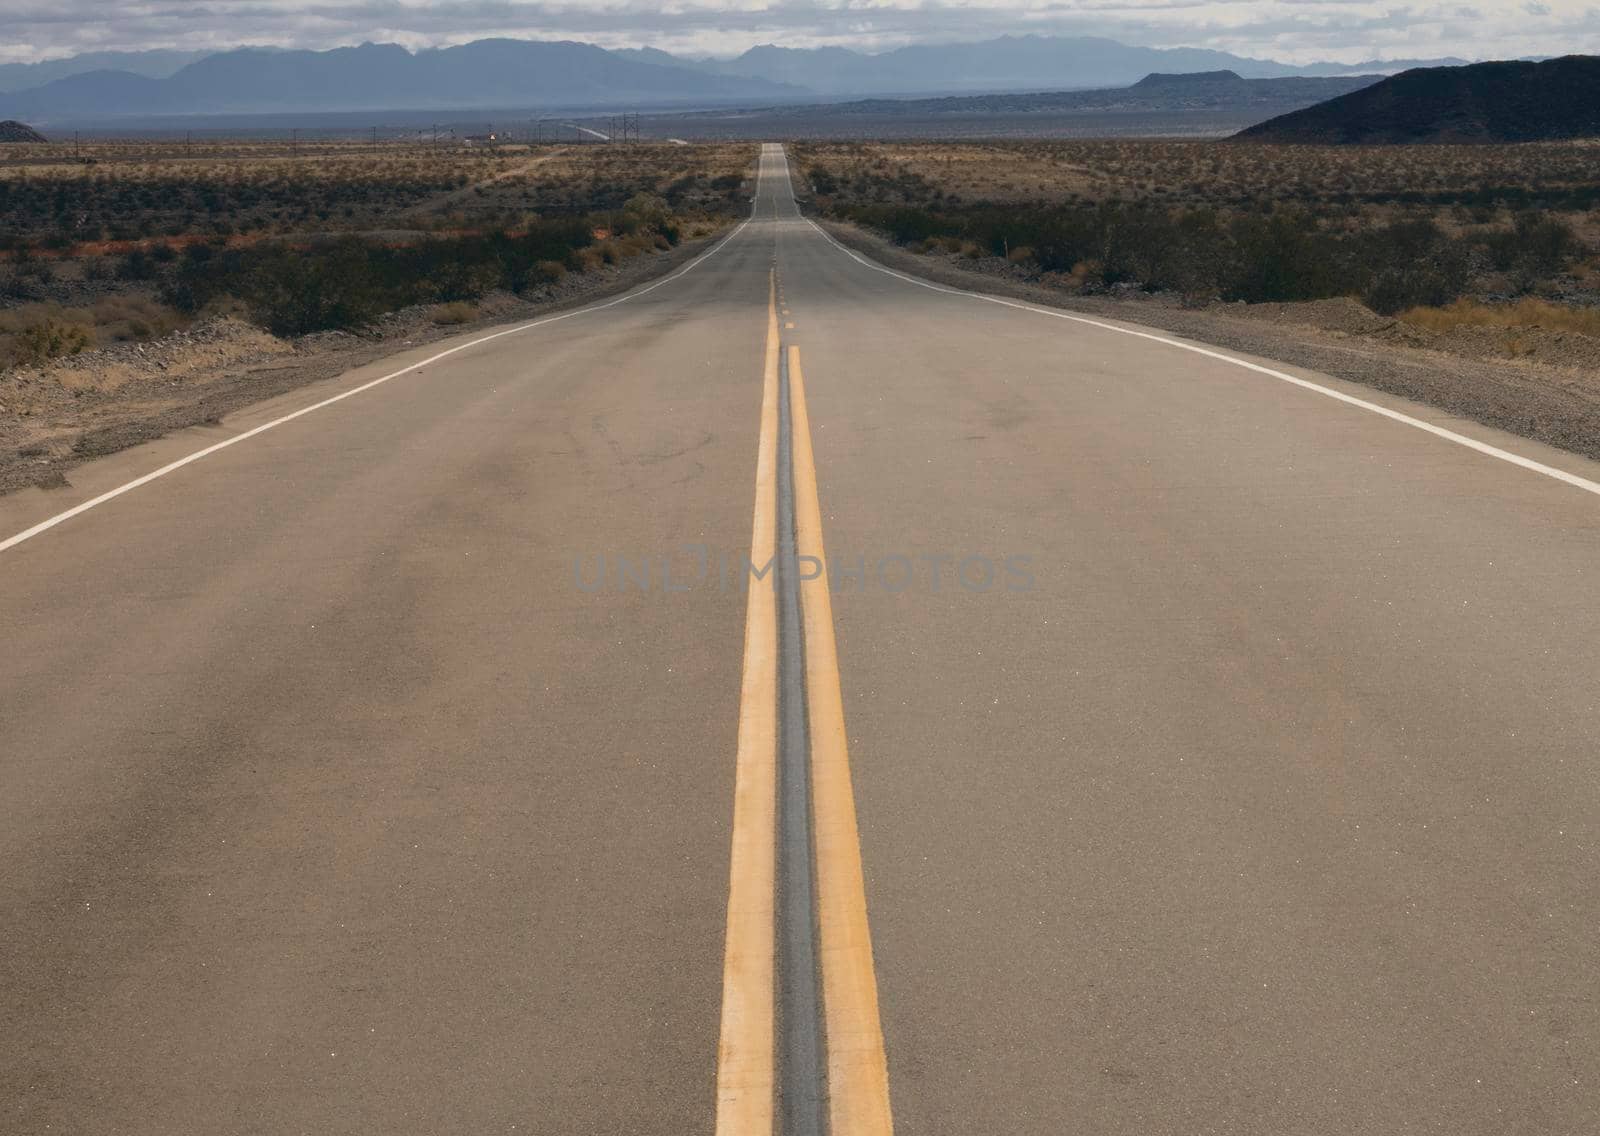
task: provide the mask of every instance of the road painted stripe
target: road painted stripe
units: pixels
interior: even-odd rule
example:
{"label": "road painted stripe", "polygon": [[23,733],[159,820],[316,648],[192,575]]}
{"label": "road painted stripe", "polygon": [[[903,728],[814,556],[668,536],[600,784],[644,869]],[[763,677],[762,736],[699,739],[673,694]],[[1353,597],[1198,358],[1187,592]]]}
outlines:
{"label": "road painted stripe", "polygon": [[832,246],[863,266],[925,289],[1064,320],[1154,342],[1231,364],[1302,388],[1389,419],[1600,497],[1600,483],[1387,407],[1297,376],[1196,344],[1148,332],[1139,331],[1091,318],[1039,307],[986,294],[938,285],[881,265],[844,246],[813,221],[805,220]]}
{"label": "road painted stripe", "polygon": [[795,473],[789,371],[786,354],[780,358],[777,494],[779,695],[777,905],[778,1124],[782,1136],[825,1136],[826,1080],[821,1006],[815,873],[812,830],[812,796],[800,563],[797,557]]}
{"label": "road painted stripe", "polygon": [[[777,669],[778,655],[774,576],[749,579],[740,710],[718,1064],[716,1133],[720,1136],[771,1136],[773,1129],[775,1078],[774,1007],[776,838]],[[775,550],[779,343],[776,313],[769,282],[769,310],[750,560],[759,567],[772,563]]]}
{"label": "road painted stripe", "polygon": [[816,475],[798,346],[789,346],[788,356],[797,550],[803,564],[822,564],[824,569],[801,585],[812,778],[813,831],[826,1046],[830,1136],[888,1136],[892,1131],[887,1065],[879,1012],[856,813],[851,779]]}
{"label": "road painted stripe", "polygon": [[290,422],[348,399],[469,349],[494,340],[607,309],[634,300],[682,277],[709,260],[740,235],[749,223],[749,218],[718,243],[676,272],[658,281],[614,299],[497,331],[447,349],[387,374],[203,448],[81,503],[0,541],[0,552],[16,547],[70,519],[214,454]]}

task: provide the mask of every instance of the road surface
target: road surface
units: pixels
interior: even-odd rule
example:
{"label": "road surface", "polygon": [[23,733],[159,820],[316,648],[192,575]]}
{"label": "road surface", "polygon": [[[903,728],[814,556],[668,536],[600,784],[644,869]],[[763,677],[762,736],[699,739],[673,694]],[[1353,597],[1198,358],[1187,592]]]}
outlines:
{"label": "road surface", "polygon": [[[460,348],[427,348],[75,471],[73,488],[0,498],[0,1127],[4,1133],[803,1133],[961,1134],[1574,1134],[1600,1132],[1600,776],[1600,466],[1313,374],[918,284],[852,257],[797,214],[780,150],[766,150],[752,220],[687,270],[630,297]],[[220,443],[220,447],[50,525],[62,513]]]}

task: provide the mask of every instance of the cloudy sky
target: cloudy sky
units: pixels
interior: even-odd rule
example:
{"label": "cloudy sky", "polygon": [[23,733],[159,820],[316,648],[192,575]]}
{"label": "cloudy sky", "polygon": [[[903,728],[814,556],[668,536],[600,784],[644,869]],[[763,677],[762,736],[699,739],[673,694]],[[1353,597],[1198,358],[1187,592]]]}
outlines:
{"label": "cloudy sky", "polygon": [[494,36],[584,40],[608,46],[657,46],[668,50],[723,55],[765,42],[796,46],[839,44],[873,51],[909,43],[981,39],[1009,33],[1099,34],[1147,46],[1205,46],[1291,62],[1456,55],[1473,59],[1600,50],[1600,0],[1516,0],[1510,3],[1416,3],[1361,0],[584,0],[19,0],[0,0],[0,61],[28,61],[92,50],[161,47],[218,48],[248,44],[321,48],[376,40],[420,47]]}

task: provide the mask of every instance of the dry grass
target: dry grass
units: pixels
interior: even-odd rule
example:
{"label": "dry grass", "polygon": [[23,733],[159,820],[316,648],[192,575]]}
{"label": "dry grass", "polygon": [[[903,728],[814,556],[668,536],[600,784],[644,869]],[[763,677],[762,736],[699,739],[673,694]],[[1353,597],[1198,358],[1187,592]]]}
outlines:
{"label": "dry grass", "polygon": [[[1303,299],[1351,293],[1383,313],[1454,298],[1533,295],[1570,300],[1578,321],[1600,293],[1600,145],[1589,142],[1476,146],[1279,146],[1204,141],[1031,139],[1014,141],[812,142],[793,146],[798,185],[821,213],[880,229],[919,251],[961,255],[960,238],[978,239],[985,255],[1004,256],[1023,268],[1063,274],[1076,261],[1103,260],[1106,275],[1073,270],[1069,288],[1127,283],[1201,299],[1214,294],[1249,299]],[[1338,249],[1348,254],[1331,269]]]}
{"label": "dry grass", "polygon": [[726,190],[710,183],[730,176],[735,184],[752,169],[757,147],[744,142],[690,146],[650,145],[431,146],[406,143],[328,144],[293,149],[282,143],[224,142],[185,148],[180,142],[103,144],[82,147],[90,163],[72,161],[72,144],[11,147],[0,158],[0,241],[65,247],[103,240],[120,241],[267,234],[306,234],[513,226],[521,216],[617,209],[637,192],[663,193],[675,208],[726,207]]}
{"label": "dry grass", "polygon": [[182,327],[186,321],[179,313],[144,296],[131,294],[107,296],[86,307],[70,307],[51,302],[26,304],[0,311],[0,365],[32,365],[113,343],[150,340]]}
{"label": "dry grass", "polygon": [[1402,313],[1400,318],[1410,324],[1440,333],[1466,327],[1486,327],[1508,329],[1539,329],[1569,331],[1600,339],[1600,308],[1581,308],[1558,304],[1535,298],[1526,298],[1511,304],[1486,304],[1465,298],[1442,308],[1413,308]]}
{"label": "dry grass", "polygon": [[432,323],[441,326],[449,326],[465,324],[476,318],[478,311],[476,304],[461,301],[438,305],[432,313]]}
{"label": "dry grass", "polygon": [[[110,343],[159,337],[183,322],[160,298],[193,315],[203,311],[261,318],[260,303],[245,304],[245,279],[285,246],[300,250],[290,276],[314,258],[350,293],[326,308],[369,314],[373,305],[471,300],[490,287],[524,288],[557,282],[566,272],[616,264],[715,232],[748,209],[747,191],[758,151],[756,144],[468,146],[397,144],[210,143],[193,147],[164,142],[8,147],[0,156],[0,312],[0,366],[63,356]],[[600,238],[577,257],[515,267],[520,241],[542,259],[587,241],[591,230]],[[294,279],[270,292],[292,310],[305,292]],[[400,282],[396,265],[426,263],[433,277]],[[467,307],[447,304],[435,316],[443,324],[473,318]],[[338,248],[363,250],[334,265]],[[360,273],[369,287],[357,297]],[[472,269],[455,262],[470,254]]]}
{"label": "dry grass", "polygon": [[181,327],[186,322],[180,313],[146,296],[134,294],[108,296],[96,301],[88,310],[100,345],[114,342],[141,341],[159,337]]}
{"label": "dry grass", "polygon": [[1600,147],[1585,143],[1471,146],[1272,146],[1256,144],[1151,140],[1041,140],[983,142],[807,143],[794,147],[799,171],[824,165],[845,180],[865,176],[892,198],[897,180],[914,194],[917,182],[953,201],[1033,202],[1038,201],[1157,200],[1186,205],[1259,206],[1267,203],[1358,204],[1469,200],[1483,188],[1559,198],[1594,185]]}

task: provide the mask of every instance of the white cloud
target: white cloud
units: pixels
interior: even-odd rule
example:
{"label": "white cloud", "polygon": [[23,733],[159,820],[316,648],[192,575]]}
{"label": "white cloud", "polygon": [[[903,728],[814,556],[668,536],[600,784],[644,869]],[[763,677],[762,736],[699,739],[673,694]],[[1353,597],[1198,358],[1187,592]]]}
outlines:
{"label": "white cloud", "polygon": [[1600,50],[1600,9],[1593,0],[1524,0],[1474,5],[1361,0],[643,0],[434,0],[136,0],[115,4],[102,0],[0,0],[0,20],[7,31],[0,58],[18,60],[95,50],[155,47],[214,48],[247,44],[322,48],[365,41],[396,42],[415,48],[493,36],[582,39],[608,46],[658,46],[669,50],[729,54],[764,41],[796,46],[839,44],[876,51],[906,43],[981,39],[1009,33],[1100,34],[1148,46],[1203,46],[1296,62],[1451,55],[1478,58]]}

